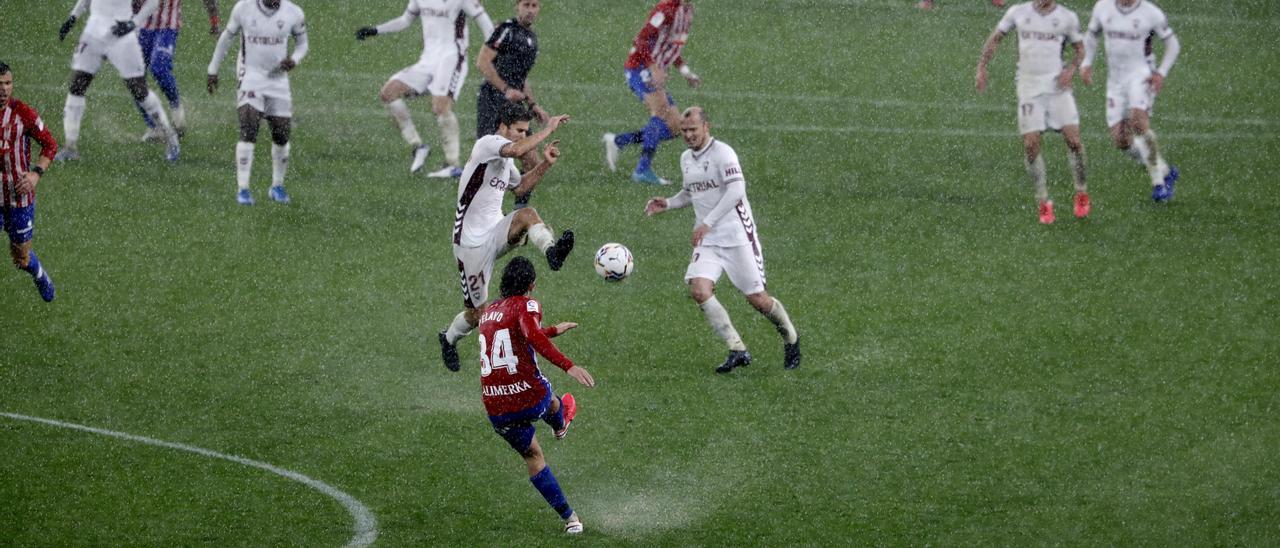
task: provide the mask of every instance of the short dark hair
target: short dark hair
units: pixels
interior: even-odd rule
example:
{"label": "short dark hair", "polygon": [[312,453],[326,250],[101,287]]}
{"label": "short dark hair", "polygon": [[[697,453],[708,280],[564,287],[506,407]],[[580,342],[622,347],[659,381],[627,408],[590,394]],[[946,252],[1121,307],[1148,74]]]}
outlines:
{"label": "short dark hair", "polygon": [[11,72],[11,70],[10,66],[6,63],[2,61],[0,61],[0,74],[3,74]]}
{"label": "short dark hair", "polygon": [[522,121],[527,122],[533,120],[534,115],[530,108],[523,102],[508,102],[500,108],[499,117],[500,124],[510,127],[516,123]]}
{"label": "short dark hair", "polygon": [[505,298],[528,293],[536,280],[536,273],[533,263],[528,259],[522,256],[517,256],[509,261],[503,271],[500,287],[501,296]]}

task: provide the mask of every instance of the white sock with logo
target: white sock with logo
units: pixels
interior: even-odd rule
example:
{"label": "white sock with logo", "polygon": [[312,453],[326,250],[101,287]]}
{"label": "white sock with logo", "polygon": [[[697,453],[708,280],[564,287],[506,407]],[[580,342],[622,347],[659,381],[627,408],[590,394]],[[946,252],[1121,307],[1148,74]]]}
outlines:
{"label": "white sock with logo", "polygon": [[415,126],[410,112],[406,103],[403,99],[398,99],[384,105],[401,131],[402,136],[407,143],[416,148],[422,145],[422,140]]}
{"label": "white sock with logo", "polygon": [[1027,171],[1034,184],[1036,199],[1041,202],[1048,201],[1048,195],[1046,179],[1046,169],[1042,154],[1038,154],[1034,160],[1024,160]]}
{"label": "white sock with logo", "polygon": [[437,121],[441,131],[444,153],[446,161],[450,166],[460,166],[459,160],[460,148],[459,125],[456,115],[451,111],[445,114],[437,116]]}
{"label": "white sock with logo", "polygon": [[727,312],[714,295],[711,298],[699,305],[714,331],[724,340],[731,351],[746,351],[745,345],[731,322]]}
{"label": "white sock with logo", "polygon": [[764,315],[775,325],[786,344],[794,344],[799,337],[782,303],[777,299],[773,297],[773,305],[770,311]]}
{"label": "white sock with logo", "polygon": [[456,344],[456,342],[471,332],[474,328],[466,319],[466,310],[455,316],[447,330],[445,336],[447,341],[451,344]]}
{"label": "white sock with logo", "polygon": [[236,176],[237,184],[239,189],[249,189],[255,144],[248,142],[237,142],[236,149]]}
{"label": "white sock with logo", "polygon": [[530,242],[536,247],[544,253],[554,245],[555,241],[552,231],[543,222],[532,226],[526,231]]}
{"label": "white sock with logo", "polygon": [[289,162],[290,144],[279,145],[274,143],[272,145],[272,165],[273,169],[272,182],[271,186],[275,187],[283,185]]}
{"label": "white sock with logo", "polygon": [[80,96],[68,94],[64,108],[64,131],[65,147],[72,150],[77,148],[81,130],[82,119],[86,109],[86,100],[84,96]]}

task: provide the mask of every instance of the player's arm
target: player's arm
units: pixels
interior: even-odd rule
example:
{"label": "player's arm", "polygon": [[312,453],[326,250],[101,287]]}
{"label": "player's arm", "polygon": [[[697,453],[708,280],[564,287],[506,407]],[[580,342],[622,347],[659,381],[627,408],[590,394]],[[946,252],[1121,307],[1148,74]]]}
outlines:
{"label": "player's arm", "polygon": [[505,25],[493,39],[483,45],[476,61],[476,65],[488,83],[496,89],[503,93],[508,101],[520,101],[526,98],[522,90],[510,86],[502,79],[496,70],[495,60],[498,53],[497,49],[509,33],[509,29]]}
{"label": "player's arm", "polygon": [[652,198],[646,203],[645,212],[645,216],[652,216],[670,210],[684,208],[691,204],[691,194],[685,189],[683,189],[676,194],[670,197],[656,197]]}
{"label": "player's arm", "polygon": [[975,77],[976,87],[979,92],[985,92],[988,81],[988,65],[995,55],[999,45],[1006,34],[997,28],[987,38],[982,47]]}
{"label": "player's arm", "polygon": [[520,182],[514,190],[517,197],[522,199],[532,192],[540,180],[550,168],[558,159],[560,153],[558,149],[558,139],[548,144],[543,150],[543,160],[536,166],[526,173],[522,174]]}
{"label": "player's arm", "polygon": [[136,28],[142,26],[146,21],[159,7],[159,0],[146,0],[139,8],[132,20]]}
{"label": "player's arm", "polygon": [[518,141],[506,144],[499,151],[500,156],[506,158],[520,158],[535,148],[554,132],[561,124],[565,123],[570,119],[569,115],[557,115],[549,119],[543,129],[531,135],[526,136]]}
{"label": "player's arm", "polygon": [[413,21],[419,16],[419,12],[413,0],[410,0],[404,12],[398,17],[387,21],[373,27],[364,27],[357,30],[356,35],[357,40],[363,40],[368,37],[380,34],[393,33],[399,32],[409,28]]}
{"label": "player's arm", "polygon": [[674,65],[677,66],[679,72],[686,80],[690,87],[697,88],[701,86],[701,79],[697,74],[693,72],[691,68],[681,55],[674,60]]}
{"label": "player's arm", "polygon": [[492,36],[495,30],[495,26],[492,20],[478,0],[474,0],[463,3],[463,11],[477,23],[484,37],[488,37]]}
{"label": "player's arm", "polygon": [[217,4],[217,0],[204,0],[204,2],[210,25],[210,35],[219,35],[221,25],[219,9]]}
{"label": "player's arm", "polygon": [[82,16],[88,7],[90,0],[78,0],[73,7],[69,16],[62,25],[59,30],[59,41],[65,40],[66,35],[71,31],[80,16]]}
{"label": "player's arm", "polygon": [[58,148],[57,142],[48,128],[36,112],[29,109],[24,114],[24,122],[26,136],[35,140],[39,143],[41,150],[33,168],[25,174],[22,179],[18,181],[18,191],[24,193],[34,191],[42,175],[50,166]]}
{"label": "player's arm", "polygon": [[1080,72],[1082,81],[1087,85],[1092,85],[1092,67],[1094,59],[1097,53],[1099,44],[1098,39],[1102,31],[1101,21],[1096,7],[1095,9],[1083,37],[1084,47],[1084,55],[1080,65]]}
{"label": "player's arm", "polygon": [[691,240],[692,246],[697,247],[705,236],[712,228],[731,211],[746,197],[745,188],[745,181],[740,178],[735,180],[732,179],[723,183],[724,192],[716,205],[695,228]]}
{"label": "player's arm", "polygon": [[294,49],[291,55],[285,58],[280,65],[280,70],[289,71],[296,67],[307,54],[309,50],[309,43],[306,23],[304,18],[291,30],[294,40]]}
{"label": "player's arm", "polygon": [[584,385],[589,387],[594,386],[594,380],[586,370],[576,365],[558,349],[541,328],[539,317],[532,313],[525,312],[520,315],[518,326],[521,332],[537,353],[550,361]]}
{"label": "player's arm", "polygon": [[210,94],[215,93],[218,86],[218,72],[221,64],[228,52],[236,35],[241,31],[241,27],[239,13],[243,4],[236,4],[228,18],[227,26],[218,39],[211,61],[207,69],[207,89]]}
{"label": "player's arm", "polygon": [[1167,20],[1163,20],[1157,31],[1157,35],[1161,37],[1165,44],[1165,48],[1161,64],[1153,74],[1150,81],[1152,89],[1155,93],[1159,93],[1163,85],[1163,80],[1167,77],[1178,57],[1181,49],[1179,39],[1168,24]]}
{"label": "player's arm", "polygon": [[1070,62],[1066,64],[1059,76],[1057,84],[1059,89],[1069,89],[1073,78],[1081,62],[1083,55],[1083,40],[1070,43],[1073,53]]}

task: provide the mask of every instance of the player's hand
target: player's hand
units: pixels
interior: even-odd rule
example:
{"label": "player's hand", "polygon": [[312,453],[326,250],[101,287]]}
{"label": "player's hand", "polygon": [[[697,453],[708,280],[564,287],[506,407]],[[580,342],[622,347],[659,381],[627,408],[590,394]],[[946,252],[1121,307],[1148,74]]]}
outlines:
{"label": "player's hand", "polygon": [[647,202],[644,210],[645,216],[652,216],[656,214],[661,213],[667,210],[668,206],[666,198],[662,197],[654,197]]}
{"label": "player's hand", "polygon": [[543,155],[546,162],[553,165],[558,159],[560,155],[560,152],[558,148],[559,140],[554,140],[543,148]]}
{"label": "player's hand", "polygon": [[703,223],[699,223],[695,228],[692,234],[691,244],[695,247],[700,246],[703,239],[710,231],[711,227]]}
{"label": "player's hand", "polygon": [[287,57],[280,62],[279,68],[281,71],[288,72],[295,68],[298,64],[291,58]]}
{"label": "player's hand", "polygon": [[221,31],[220,24],[220,20],[217,16],[210,18],[210,35],[219,35]]}
{"label": "player's hand", "polygon": [[532,109],[534,114],[543,125],[547,124],[550,118],[549,114],[546,110],[535,104]]}
{"label": "player's hand", "polygon": [[504,94],[505,98],[510,102],[519,102],[524,101],[527,97],[522,90],[512,87],[508,87]]}
{"label": "player's hand", "polygon": [[592,376],[582,367],[575,365],[569,369],[566,373],[583,385],[589,387],[595,387],[595,382]]}
{"label": "player's hand", "polygon": [[1093,80],[1092,67],[1082,67],[1080,75],[1082,81],[1086,86],[1090,86],[1093,84]]}
{"label": "player's hand", "polygon": [[378,33],[376,27],[362,27],[356,31],[355,35],[356,39],[362,41],[369,37],[376,36]]}
{"label": "player's hand", "polygon": [[578,324],[574,322],[563,322],[555,325],[555,327],[557,336],[561,335],[574,328],[578,327]]}
{"label": "player's hand", "polygon": [[124,21],[117,21],[112,30],[112,34],[117,37],[122,37],[130,33],[136,28],[136,24],[130,20]]}
{"label": "player's hand", "polygon": [[214,74],[208,74],[207,77],[207,89],[209,94],[211,95],[215,94],[218,87],[219,80],[218,79],[218,75]]}
{"label": "player's hand", "polygon": [[1159,94],[1163,86],[1164,76],[1157,72],[1155,72],[1148,80],[1153,93],[1155,94]]}
{"label": "player's hand", "polygon": [[687,82],[690,87],[695,89],[701,87],[702,81],[698,75],[694,73],[691,73],[685,76]]}
{"label": "player's hand", "polygon": [[19,194],[27,194],[34,191],[41,175],[31,171],[29,171],[16,183],[16,189]]}
{"label": "player's hand", "polygon": [[1058,90],[1067,90],[1071,89],[1075,71],[1074,67],[1068,66],[1061,72],[1057,80]]}
{"label": "player's hand", "polygon": [[58,34],[60,42],[66,39],[65,38],[73,28],[78,19],[74,16],[70,16],[61,26]]}
{"label": "player's hand", "polygon": [[569,121],[570,117],[569,115],[557,115],[548,119],[546,123],[546,129],[553,132],[561,125]]}

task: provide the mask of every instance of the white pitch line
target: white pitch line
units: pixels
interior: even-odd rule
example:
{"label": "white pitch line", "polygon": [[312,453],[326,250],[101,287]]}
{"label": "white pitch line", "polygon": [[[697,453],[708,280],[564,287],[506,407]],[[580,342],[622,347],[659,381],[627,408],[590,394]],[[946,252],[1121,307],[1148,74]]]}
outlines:
{"label": "white pitch line", "polygon": [[374,543],[378,535],[377,520],[370,510],[358,500],[344,492],[323,482],[309,477],[300,473],[278,467],[267,463],[184,444],[172,442],[121,432],[43,418],[4,412],[0,412],[2,417],[102,435],[149,445],[188,452],[211,458],[224,460],[251,467],[257,468],[305,485],[333,499],[342,505],[354,519],[353,534],[345,546],[349,548],[366,547]]}

